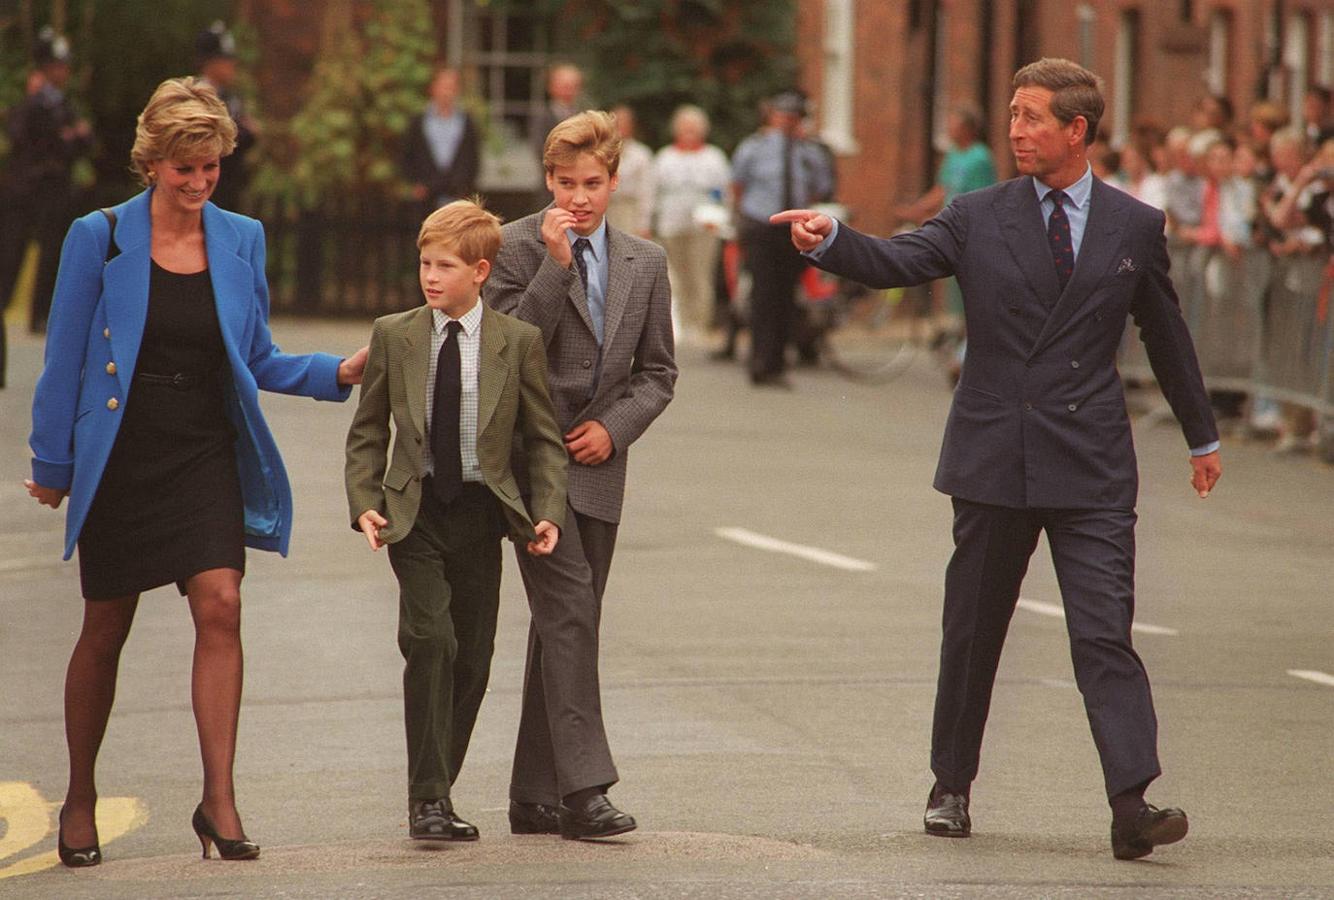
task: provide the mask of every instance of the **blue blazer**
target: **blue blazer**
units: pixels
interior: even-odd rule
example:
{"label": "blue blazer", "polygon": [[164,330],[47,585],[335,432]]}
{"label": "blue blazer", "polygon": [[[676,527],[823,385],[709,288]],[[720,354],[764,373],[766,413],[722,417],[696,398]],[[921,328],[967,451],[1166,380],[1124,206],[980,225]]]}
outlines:
{"label": "blue blazer", "polygon": [[842,225],[816,265],[876,288],[909,285],[956,275],[964,298],[968,348],[949,416],[935,480],[937,490],[973,502],[1016,508],[1134,508],[1137,494],[1137,466],[1116,356],[1129,313],[1134,318],[1160,386],[1182,427],[1189,448],[1217,441],[1218,434],[1193,347],[1168,272],[1163,213],[1094,178],[1089,216],[1075,269],[1064,291],[1060,289],[1033,180],[1025,176],[960,196],[919,230],[889,239],[872,238]]}
{"label": "blue blazer", "polygon": [[[120,254],[105,264],[110,226],[99,210],[74,221],[65,239],[48,325],[44,366],[33,401],[32,479],[41,486],[69,490],[64,559],[72,555],[117,434],[126,405],[135,401],[132,382],[147,315],[150,272],[150,189],[114,208],[118,220],[113,237]],[[352,389],[337,385],[339,358],[328,354],[287,355],[274,346],[268,325],[269,296],[265,272],[265,238],[261,223],[206,203],[202,214],[211,284],[232,377],[226,392],[228,413],[237,431],[236,454],[245,507],[246,545],[287,554],[292,522],[292,496],[283,463],[258,403],[258,389],[331,400],[346,400]]]}

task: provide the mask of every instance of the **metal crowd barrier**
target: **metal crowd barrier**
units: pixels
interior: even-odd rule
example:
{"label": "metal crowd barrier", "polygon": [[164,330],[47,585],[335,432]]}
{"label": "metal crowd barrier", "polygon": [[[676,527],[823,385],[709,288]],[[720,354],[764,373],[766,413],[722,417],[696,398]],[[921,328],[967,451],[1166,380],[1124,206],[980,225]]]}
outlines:
{"label": "metal crowd barrier", "polygon": [[[1212,389],[1236,391],[1311,408],[1324,428],[1323,456],[1334,462],[1334,265],[1326,253],[1276,258],[1261,248],[1247,249],[1234,259],[1220,250],[1179,244],[1170,246],[1171,275],[1193,339],[1207,385]],[[1124,378],[1142,380],[1154,378],[1136,328],[1129,322],[1117,364]]]}

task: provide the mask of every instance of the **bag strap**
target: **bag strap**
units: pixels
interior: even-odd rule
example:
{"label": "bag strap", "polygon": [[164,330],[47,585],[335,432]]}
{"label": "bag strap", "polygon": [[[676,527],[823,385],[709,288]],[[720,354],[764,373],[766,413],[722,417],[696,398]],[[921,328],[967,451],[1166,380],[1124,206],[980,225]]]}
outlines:
{"label": "bag strap", "polygon": [[108,241],[104,265],[108,263],[120,253],[120,248],[114,243],[114,232],[116,227],[117,219],[116,213],[111,208],[101,208],[100,211],[106,217],[109,227]]}

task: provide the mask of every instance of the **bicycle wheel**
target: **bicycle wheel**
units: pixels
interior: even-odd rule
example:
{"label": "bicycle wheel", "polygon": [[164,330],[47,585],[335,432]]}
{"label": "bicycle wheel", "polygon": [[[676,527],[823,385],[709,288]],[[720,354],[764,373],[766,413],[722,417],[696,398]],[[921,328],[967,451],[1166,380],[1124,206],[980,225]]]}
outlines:
{"label": "bicycle wheel", "polygon": [[911,366],[922,344],[919,317],[913,314],[903,288],[885,290],[860,289],[840,297],[832,310],[830,325],[824,336],[824,347],[828,361],[841,374],[851,379],[869,383],[882,383],[897,377]]}

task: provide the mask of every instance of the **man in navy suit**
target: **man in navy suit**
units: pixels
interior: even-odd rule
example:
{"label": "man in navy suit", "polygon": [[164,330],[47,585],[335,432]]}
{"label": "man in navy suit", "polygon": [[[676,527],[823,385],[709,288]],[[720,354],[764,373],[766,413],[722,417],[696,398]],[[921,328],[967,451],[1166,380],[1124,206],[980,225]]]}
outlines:
{"label": "man in navy suit", "polygon": [[1191,341],[1169,276],[1162,213],[1093,178],[1086,155],[1104,108],[1100,78],[1070,61],[1045,58],[1017,72],[1010,109],[1010,139],[1020,177],[960,196],[919,230],[890,239],[872,238],[807,209],[779,213],[772,221],[791,223],[794,244],[827,271],[884,289],[955,275],[963,292],[970,346],[948,420],[934,487],[953,497],[955,550],[946,573],[942,648],[930,759],[935,780],[923,823],[928,834],[953,837],[970,835],[969,798],[1001,649],[1039,533],[1047,534],[1065,608],[1075,673],[1101,761],[1112,814],[1111,842],[1117,859],[1135,859],[1186,836],[1187,818],[1180,809],[1156,809],[1143,801],[1144,790],[1159,773],[1155,718],[1148,677],[1131,641],[1137,473],[1131,430],[1115,360],[1127,313],[1135,318],[1161,388],[1183,429],[1198,495],[1205,498],[1221,474],[1218,435]]}

